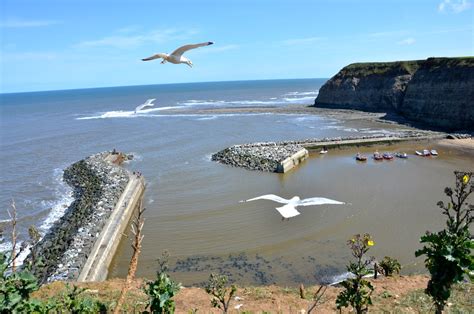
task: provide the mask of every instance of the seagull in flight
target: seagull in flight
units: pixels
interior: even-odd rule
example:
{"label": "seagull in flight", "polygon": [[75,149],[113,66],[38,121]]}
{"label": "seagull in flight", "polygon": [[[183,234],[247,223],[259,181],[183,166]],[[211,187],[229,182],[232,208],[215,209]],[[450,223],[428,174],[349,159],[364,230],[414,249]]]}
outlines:
{"label": "seagull in flight", "polygon": [[193,49],[205,46],[212,45],[214,42],[203,42],[205,43],[191,44],[185,45],[178,48],[170,54],[162,53],[158,53],[149,57],[142,59],[142,61],[148,61],[156,59],[162,58],[161,64],[168,62],[175,64],[179,64],[182,63],[186,64],[191,67],[193,66],[193,63],[188,59],[182,55],[187,51]]}
{"label": "seagull in flight", "polygon": [[285,205],[281,207],[276,207],[276,209],[282,216],[282,220],[286,218],[287,219],[301,214],[296,208],[298,206],[309,206],[313,205],[334,204],[344,204],[346,203],[326,198],[318,197],[304,199],[300,199],[298,195],[288,200],[273,194],[268,194],[246,200],[247,201],[239,201],[242,202],[246,202],[263,199],[267,200],[271,200]]}
{"label": "seagull in flight", "polygon": [[145,103],[140,105],[135,108],[135,112],[136,114],[138,110],[139,111],[145,108],[149,107],[153,107],[154,106],[153,102],[157,99],[148,99]]}

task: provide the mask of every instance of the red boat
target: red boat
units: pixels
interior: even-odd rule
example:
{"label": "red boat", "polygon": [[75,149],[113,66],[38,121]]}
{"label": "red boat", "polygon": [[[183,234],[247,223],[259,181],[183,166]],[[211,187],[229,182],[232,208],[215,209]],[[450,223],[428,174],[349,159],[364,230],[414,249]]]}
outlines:
{"label": "red boat", "polygon": [[375,152],[373,156],[374,160],[382,160],[384,159],[382,155],[380,153],[376,152]]}

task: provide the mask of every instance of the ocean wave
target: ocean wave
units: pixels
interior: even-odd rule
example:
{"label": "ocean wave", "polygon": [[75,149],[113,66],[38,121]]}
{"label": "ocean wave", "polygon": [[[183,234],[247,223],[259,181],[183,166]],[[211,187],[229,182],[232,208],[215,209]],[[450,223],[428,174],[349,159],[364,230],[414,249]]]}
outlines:
{"label": "ocean wave", "polygon": [[313,97],[307,96],[309,97],[301,97],[287,98],[289,97],[283,98],[286,102],[292,103],[305,102],[306,102],[311,100],[312,102],[314,101],[314,97]]}
{"label": "ocean wave", "polygon": [[296,92],[289,92],[283,95],[288,96],[308,96],[312,95],[317,96],[319,94],[319,90],[315,90],[317,91],[300,92],[294,91]]}
{"label": "ocean wave", "polygon": [[46,218],[39,227],[42,233],[46,233],[57,220],[63,216],[65,211],[70,205],[74,201],[73,194],[73,190],[63,179],[63,168],[57,168],[53,170],[53,180],[55,188],[54,194],[55,196],[55,200],[48,202],[42,204],[48,208],[51,208],[49,213]]}

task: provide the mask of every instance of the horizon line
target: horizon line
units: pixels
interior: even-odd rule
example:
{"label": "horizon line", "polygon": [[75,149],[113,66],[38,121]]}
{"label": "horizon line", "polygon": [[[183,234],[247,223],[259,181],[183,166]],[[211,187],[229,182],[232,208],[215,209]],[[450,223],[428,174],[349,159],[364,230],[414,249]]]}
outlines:
{"label": "horizon line", "polygon": [[316,78],[290,78],[268,79],[260,79],[238,80],[209,81],[184,82],[165,83],[153,84],[145,84],[123,85],[110,86],[88,87],[68,88],[62,89],[40,90],[21,91],[5,92],[0,92],[0,95],[18,94],[27,93],[55,92],[67,91],[80,90],[97,89],[116,88],[131,87],[144,86],[167,85],[191,84],[212,83],[240,82],[263,81],[271,81],[294,80],[303,80],[324,79],[328,80],[330,78],[322,77]]}

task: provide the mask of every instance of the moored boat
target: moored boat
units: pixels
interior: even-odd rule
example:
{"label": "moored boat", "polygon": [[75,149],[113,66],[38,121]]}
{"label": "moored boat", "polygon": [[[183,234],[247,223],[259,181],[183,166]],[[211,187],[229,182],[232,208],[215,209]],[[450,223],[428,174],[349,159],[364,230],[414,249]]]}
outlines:
{"label": "moored boat", "polygon": [[430,152],[432,156],[438,156],[438,152],[436,150],[432,149]]}
{"label": "moored boat", "polygon": [[423,156],[425,156],[426,157],[431,155],[430,151],[426,149],[424,149],[423,152]]}
{"label": "moored boat", "polygon": [[423,153],[419,151],[415,151],[416,155],[421,156],[423,156]]}
{"label": "moored boat", "polygon": [[400,158],[404,159],[408,158],[408,157],[407,153],[404,152],[402,153],[399,152],[394,155],[398,158]]}
{"label": "moored boat", "polygon": [[390,160],[394,159],[393,158],[393,154],[392,156],[391,154],[386,152],[386,153],[383,154],[383,159]]}
{"label": "moored boat", "polygon": [[359,161],[367,161],[367,156],[363,155],[359,153],[357,153],[356,156],[356,160]]}
{"label": "moored boat", "polygon": [[383,156],[378,152],[375,152],[373,155],[374,160],[383,160]]}

